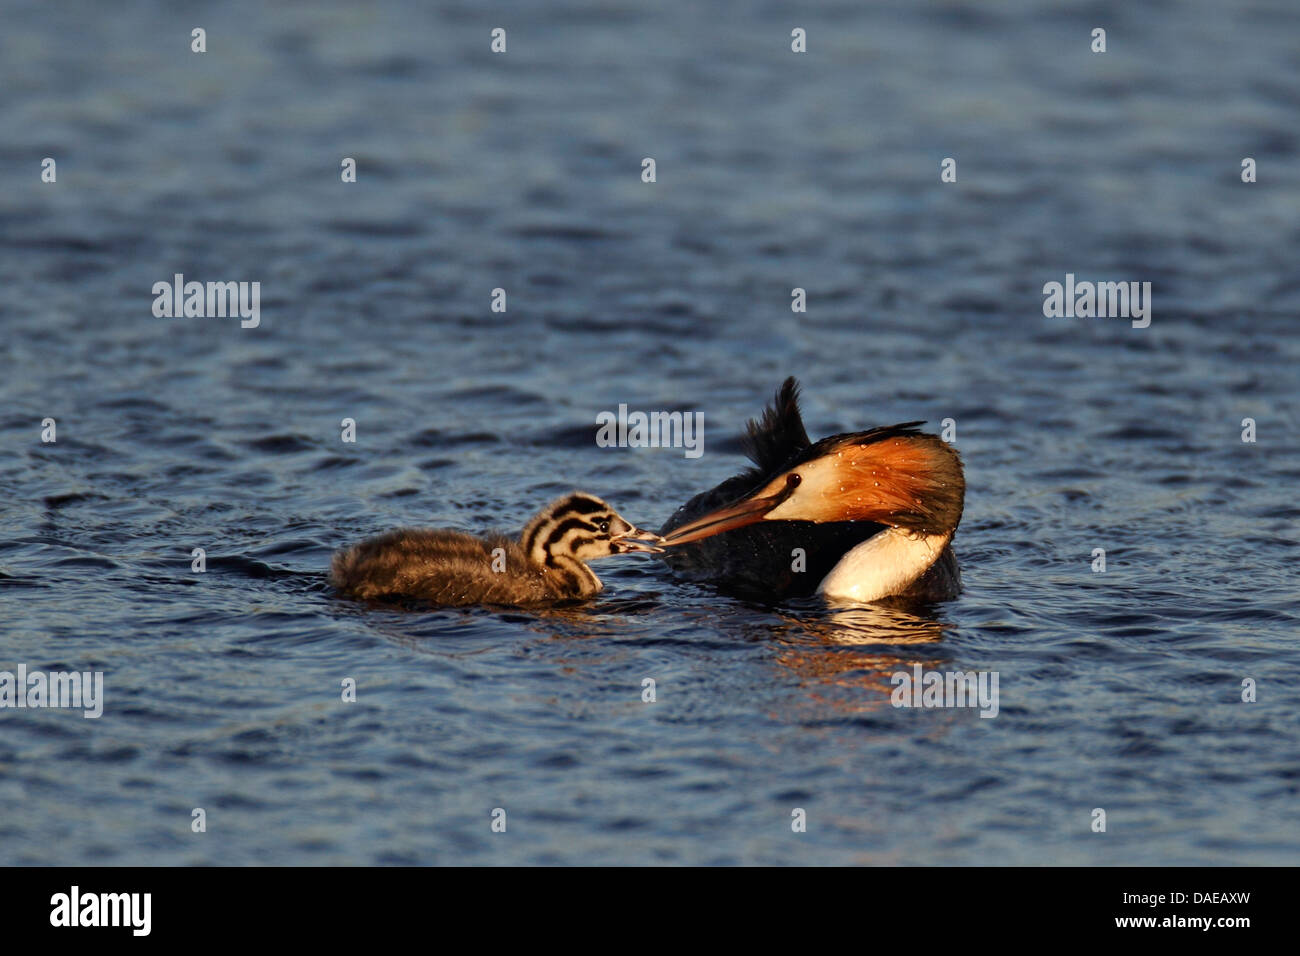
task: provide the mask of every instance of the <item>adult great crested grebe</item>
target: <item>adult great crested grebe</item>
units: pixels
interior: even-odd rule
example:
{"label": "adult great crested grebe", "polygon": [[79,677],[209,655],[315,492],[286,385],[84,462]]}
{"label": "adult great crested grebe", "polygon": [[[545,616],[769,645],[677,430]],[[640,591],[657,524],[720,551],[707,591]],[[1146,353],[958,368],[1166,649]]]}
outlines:
{"label": "adult great crested grebe", "polygon": [[741,441],[754,466],[686,502],[663,527],[664,560],[678,572],[749,596],[780,598],[820,594],[829,598],[865,602],[893,598],[922,601],[948,600],[960,592],[960,572],[950,544],[962,516],[965,485],[961,459],[946,441],[915,429],[923,422],[910,422],[809,441],[798,406],[799,383],[788,377],[759,420],[751,420]]}
{"label": "adult great crested grebe", "polygon": [[448,530],[401,529],[376,536],[335,554],[329,580],[339,591],[358,598],[414,598],[442,606],[491,605],[519,607],[593,596],[604,587],[585,561],[626,552],[657,552],[658,535],[637,529],[598,497],[576,492],[552,502],[529,522],[517,541],[501,535],[478,537]]}

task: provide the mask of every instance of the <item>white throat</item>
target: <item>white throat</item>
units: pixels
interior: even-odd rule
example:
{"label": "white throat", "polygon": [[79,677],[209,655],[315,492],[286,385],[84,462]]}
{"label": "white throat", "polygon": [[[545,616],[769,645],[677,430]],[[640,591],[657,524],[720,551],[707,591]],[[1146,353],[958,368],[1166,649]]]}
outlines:
{"label": "white throat", "polygon": [[828,597],[861,602],[870,602],[901,593],[932,566],[951,539],[952,535],[927,535],[895,529],[887,529],[860,543],[846,553],[819,584],[817,592]]}

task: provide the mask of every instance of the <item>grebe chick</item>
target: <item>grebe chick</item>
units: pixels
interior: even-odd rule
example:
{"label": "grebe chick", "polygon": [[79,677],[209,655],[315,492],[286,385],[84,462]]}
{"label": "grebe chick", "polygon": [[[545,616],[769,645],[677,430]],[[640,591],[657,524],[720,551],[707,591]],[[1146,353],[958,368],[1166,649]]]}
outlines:
{"label": "grebe chick", "polygon": [[520,606],[591,597],[604,587],[585,561],[627,552],[657,552],[658,535],[637,529],[600,498],[576,492],[550,503],[528,523],[517,541],[496,533],[481,538],[455,531],[428,529],[399,529],[366,540],[335,554],[329,580],[339,591],[358,598],[415,598],[443,606],[477,605]]}

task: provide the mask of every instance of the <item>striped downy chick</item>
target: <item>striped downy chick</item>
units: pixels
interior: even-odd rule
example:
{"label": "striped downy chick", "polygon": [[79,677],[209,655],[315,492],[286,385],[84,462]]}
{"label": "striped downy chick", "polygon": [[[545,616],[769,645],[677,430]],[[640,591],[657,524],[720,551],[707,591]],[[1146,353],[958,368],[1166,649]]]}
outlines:
{"label": "striped downy chick", "polygon": [[627,552],[657,552],[658,535],[638,529],[596,496],[575,492],[551,503],[528,523],[517,541],[498,534],[479,537],[454,531],[427,529],[400,529],[374,537],[335,554],[329,580],[341,592],[359,598],[414,598],[442,606],[478,605],[521,606],[591,597],[602,589],[602,584],[585,561]]}

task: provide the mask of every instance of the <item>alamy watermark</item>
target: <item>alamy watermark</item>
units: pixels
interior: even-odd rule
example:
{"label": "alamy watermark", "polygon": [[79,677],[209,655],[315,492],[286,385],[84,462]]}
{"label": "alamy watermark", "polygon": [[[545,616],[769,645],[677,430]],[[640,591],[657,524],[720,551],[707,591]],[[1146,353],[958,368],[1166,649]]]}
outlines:
{"label": "alamy watermark", "polygon": [[84,718],[99,718],[103,711],[103,672],[57,672],[28,671],[26,664],[19,664],[16,672],[0,671],[0,710],[7,708],[57,708],[82,709]]}
{"label": "alamy watermark", "polygon": [[980,707],[980,718],[995,718],[999,711],[999,672],[976,671],[964,672],[923,671],[921,664],[915,664],[911,672],[899,671],[891,675],[890,683],[896,686],[891,693],[891,704],[898,708],[933,708]]}
{"label": "alamy watermark", "polygon": [[1069,317],[1130,318],[1132,328],[1147,328],[1151,321],[1151,282],[1126,281],[1116,282],[1076,282],[1074,273],[1066,273],[1065,283],[1049,281],[1043,287],[1044,302],[1043,313],[1045,317]]}
{"label": "alamy watermark", "polygon": [[606,410],[597,414],[596,423],[600,427],[596,436],[597,447],[668,447],[685,449],[684,456],[689,459],[699,458],[703,452],[703,413],[653,411],[648,413],[640,411],[629,412],[627,404],[619,404],[617,414]]}
{"label": "alamy watermark", "polygon": [[153,284],[152,291],[155,297],[152,309],[154,317],[241,317],[241,328],[257,328],[260,323],[260,281],[201,282],[184,280],[183,274],[176,273],[171,284],[162,280]]}

